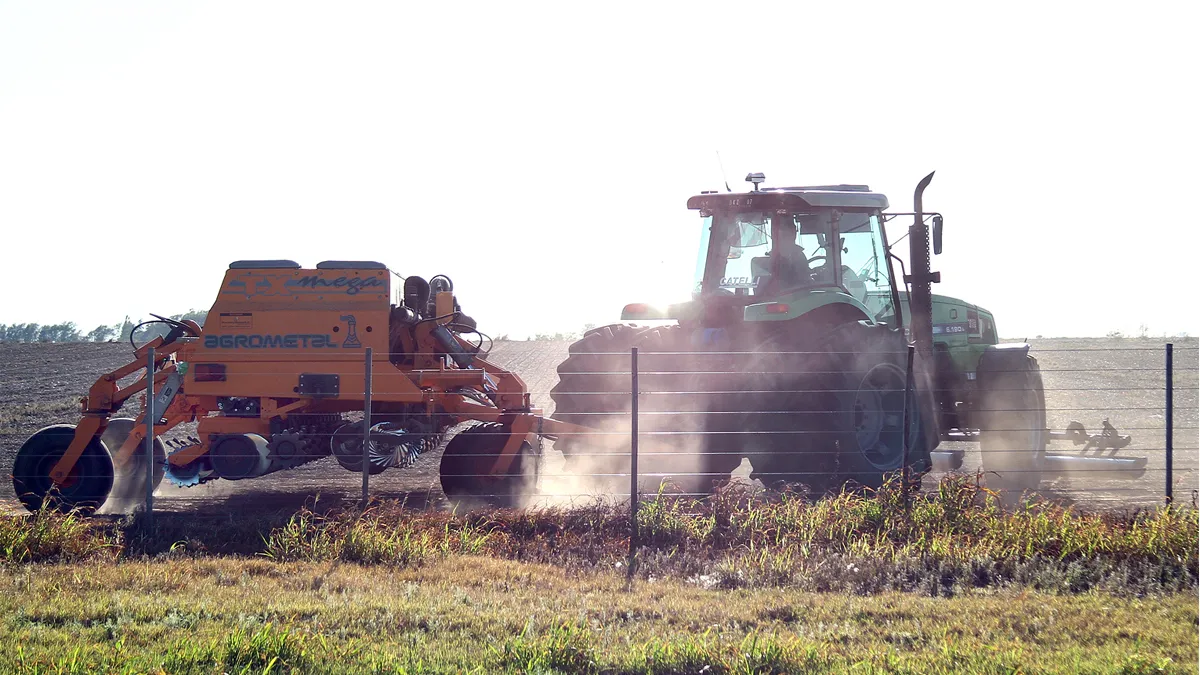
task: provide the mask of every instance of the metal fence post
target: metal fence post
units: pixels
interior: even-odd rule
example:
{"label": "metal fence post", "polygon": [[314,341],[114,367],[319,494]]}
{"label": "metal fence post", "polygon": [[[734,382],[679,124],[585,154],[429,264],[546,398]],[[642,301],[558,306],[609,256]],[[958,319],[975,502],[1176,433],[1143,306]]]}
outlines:
{"label": "metal fence post", "polygon": [[903,502],[906,513],[910,510],[909,488],[910,476],[909,464],[910,448],[910,436],[909,429],[911,421],[910,400],[913,388],[913,368],[915,352],[915,347],[912,343],[908,345],[907,352],[905,391],[903,407],[902,432],[902,469],[901,473]]}
{"label": "metal fence post", "polygon": [[155,435],[155,425],[159,416],[154,408],[154,380],[156,355],[154,349],[150,348],[147,353],[146,374],[146,398],[145,417],[146,431],[145,438],[146,470],[146,483],[145,510],[148,523],[152,522],[155,467],[154,447]]}
{"label": "metal fence post", "polygon": [[1166,376],[1165,385],[1165,442],[1166,461],[1165,470],[1165,502],[1167,506],[1171,506],[1173,499],[1173,344],[1167,342],[1165,356],[1165,370]]}
{"label": "metal fence post", "polygon": [[372,395],[372,373],[373,351],[372,347],[366,347],[365,352],[364,413],[363,424],[364,428],[362,450],[362,470],[361,505],[365,510],[368,499],[370,461],[370,439]]}
{"label": "metal fence post", "polygon": [[638,455],[639,419],[638,347],[631,347],[631,440],[630,487],[630,539],[627,569],[627,581],[632,584],[633,579],[638,536],[638,522],[637,518],[638,504]]}

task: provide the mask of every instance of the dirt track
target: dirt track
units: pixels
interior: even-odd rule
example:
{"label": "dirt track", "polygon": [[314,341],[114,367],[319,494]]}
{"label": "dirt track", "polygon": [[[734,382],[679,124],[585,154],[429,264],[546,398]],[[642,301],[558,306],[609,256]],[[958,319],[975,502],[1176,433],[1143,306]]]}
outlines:
{"label": "dirt track", "polygon": [[[1074,418],[1095,432],[1105,417],[1135,441],[1123,454],[1149,456],[1146,477],[1132,481],[1094,481],[1078,476],[1045,480],[1043,495],[1093,509],[1160,504],[1164,490],[1163,339],[1046,339],[1031,341],[1044,373],[1050,428],[1061,429]],[[48,423],[76,421],[77,400],[100,374],[128,361],[130,350],[127,344],[0,345],[0,466],[7,476],[17,449],[29,434]],[[361,477],[343,470],[332,458],[292,470],[246,481],[216,481],[188,489],[161,486],[155,508],[167,510],[211,509],[237,513],[243,509],[294,508],[319,494],[323,501],[356,497]],[[1175,492],[1178,500],[1190,502],[1198,480],[1197,339],[1175,340]],[[535,404],[553,413],[549,392],[558,379],[554,367],[566,357],[567,342],[505,342],[497,344],[490,358],[520,375],[533,393]],[[372,495],[408,499],[413,505],[445,503],[436,479],[440,452],[429,452],[410,469],[389,471],[372,479]],[[17,509],[10,480],[0,481],[0,508]],[[980,466],[980,455],[973,445],[963,445],[968,450],[964,469],[973,470]],[[556,468],[556,453],[551,449],[547,454],[548,470]],[[1071,453],[1069,443],[1055,449]],[[738,474],[749,471],[745,462]]]}

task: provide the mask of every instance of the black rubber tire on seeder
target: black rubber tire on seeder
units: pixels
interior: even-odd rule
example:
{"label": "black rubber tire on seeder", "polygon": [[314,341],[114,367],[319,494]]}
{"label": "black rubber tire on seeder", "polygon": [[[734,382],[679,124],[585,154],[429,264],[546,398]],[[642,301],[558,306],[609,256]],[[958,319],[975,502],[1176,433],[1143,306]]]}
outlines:
{"label": "black rubber tire on seeder", "polygon": [[77,511],[84,515],[91,515],[104,504],[113,486],[114,474],[112,459],[98,437],[93,437],[85,447],[72,470],[67,484],[55,487],[48,474],[73,441],[75,427],[71,425],[53,425],[38,431],[26,441],[18,452],[13,467],[13,484],[16,495],[29,511],[36,512],[45,506],[60,512]]}
{"label": "black rubber tire on seeder", "polygon": [[442,455],[439,472],[442,489],[448,499],[453,502],[476,500],[502,507],[519,507],[524,498],[534,490],[533,472],[537,460],[530,445],[523,441],[518,454],[505,474],[489,475],[493,463],[499,455],[511,434],[510,428],[500,423],[481,423],[456,434],[449,442]]}

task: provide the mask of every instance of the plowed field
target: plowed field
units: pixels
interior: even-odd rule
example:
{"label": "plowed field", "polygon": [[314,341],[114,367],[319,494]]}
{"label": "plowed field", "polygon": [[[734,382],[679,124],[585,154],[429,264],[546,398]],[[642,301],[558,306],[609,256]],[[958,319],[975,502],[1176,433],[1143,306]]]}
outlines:
{"label": "plowed field", "polygon": [[[1142,479],[1097,481],[1078,476],[1048,479],[1041,485],[1044,496],[1090,508],[1149,506],[1162,501],[1165,471],[1163,339],[1046,339],[1031,341],[1044,373],[1049,423],[1052,429],[1063,429],[1070,420],[1078,420],[1094,432],[1105,417],[1135,441],[1121,454],[1149,456],[1149,468]],[[130,350],[126,344],[0,344],[0,470],[7,476],[18,448],[27,436],[48,423],[77,421],[77,400],[100,375],[128,361]],[[339,500],[358,495],[360,476],[343,470],[333,459],[243,482],[215,481],[191,488],[160,487],[155,507],[163,510],[292,508],[319,494],[322,500]],[[1175,492],[1178,500],[1193,501],[1198,479],[1197,340],[1175,340]],[[498,342],[489,359],[519,374],[533,393],[535,404],[553,413],[549,392],[557,380],[555,368],[566,357],[568,342]],[[389,471],[372,478],[371,491],[377,496],[409,499],[410,504],[444,505],[436,474],[441,452],[428,452],[409,469]],[[0,481],[0,507],[18,509],[9,479]],[[963,469],[974,470],[980,466],[980,455],[973,445],[963,445],[968,451]],[[546,471],[551,474],[561,462],[548,443]],[[745,461],[738,472],[747,481],[748,465]],[[1056,450],[1072,452],[1067,443]]]}

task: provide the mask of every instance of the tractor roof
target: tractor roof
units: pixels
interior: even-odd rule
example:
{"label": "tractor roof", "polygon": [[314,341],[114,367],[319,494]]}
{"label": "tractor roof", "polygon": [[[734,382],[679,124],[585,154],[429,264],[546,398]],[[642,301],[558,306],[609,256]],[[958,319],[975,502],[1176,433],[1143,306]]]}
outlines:
{"label": "tractor roof", "polygon": [[865,185],[824,185],[778,188],[765,188],[760,191],[743,193],[725,193],[711,192],[691,197],[688,201],[688,209],[743,209],[757,206],[795,210],[813,207],[836,207],[846,209],[886,209],[889,205],[886,195],[873,192]]}

